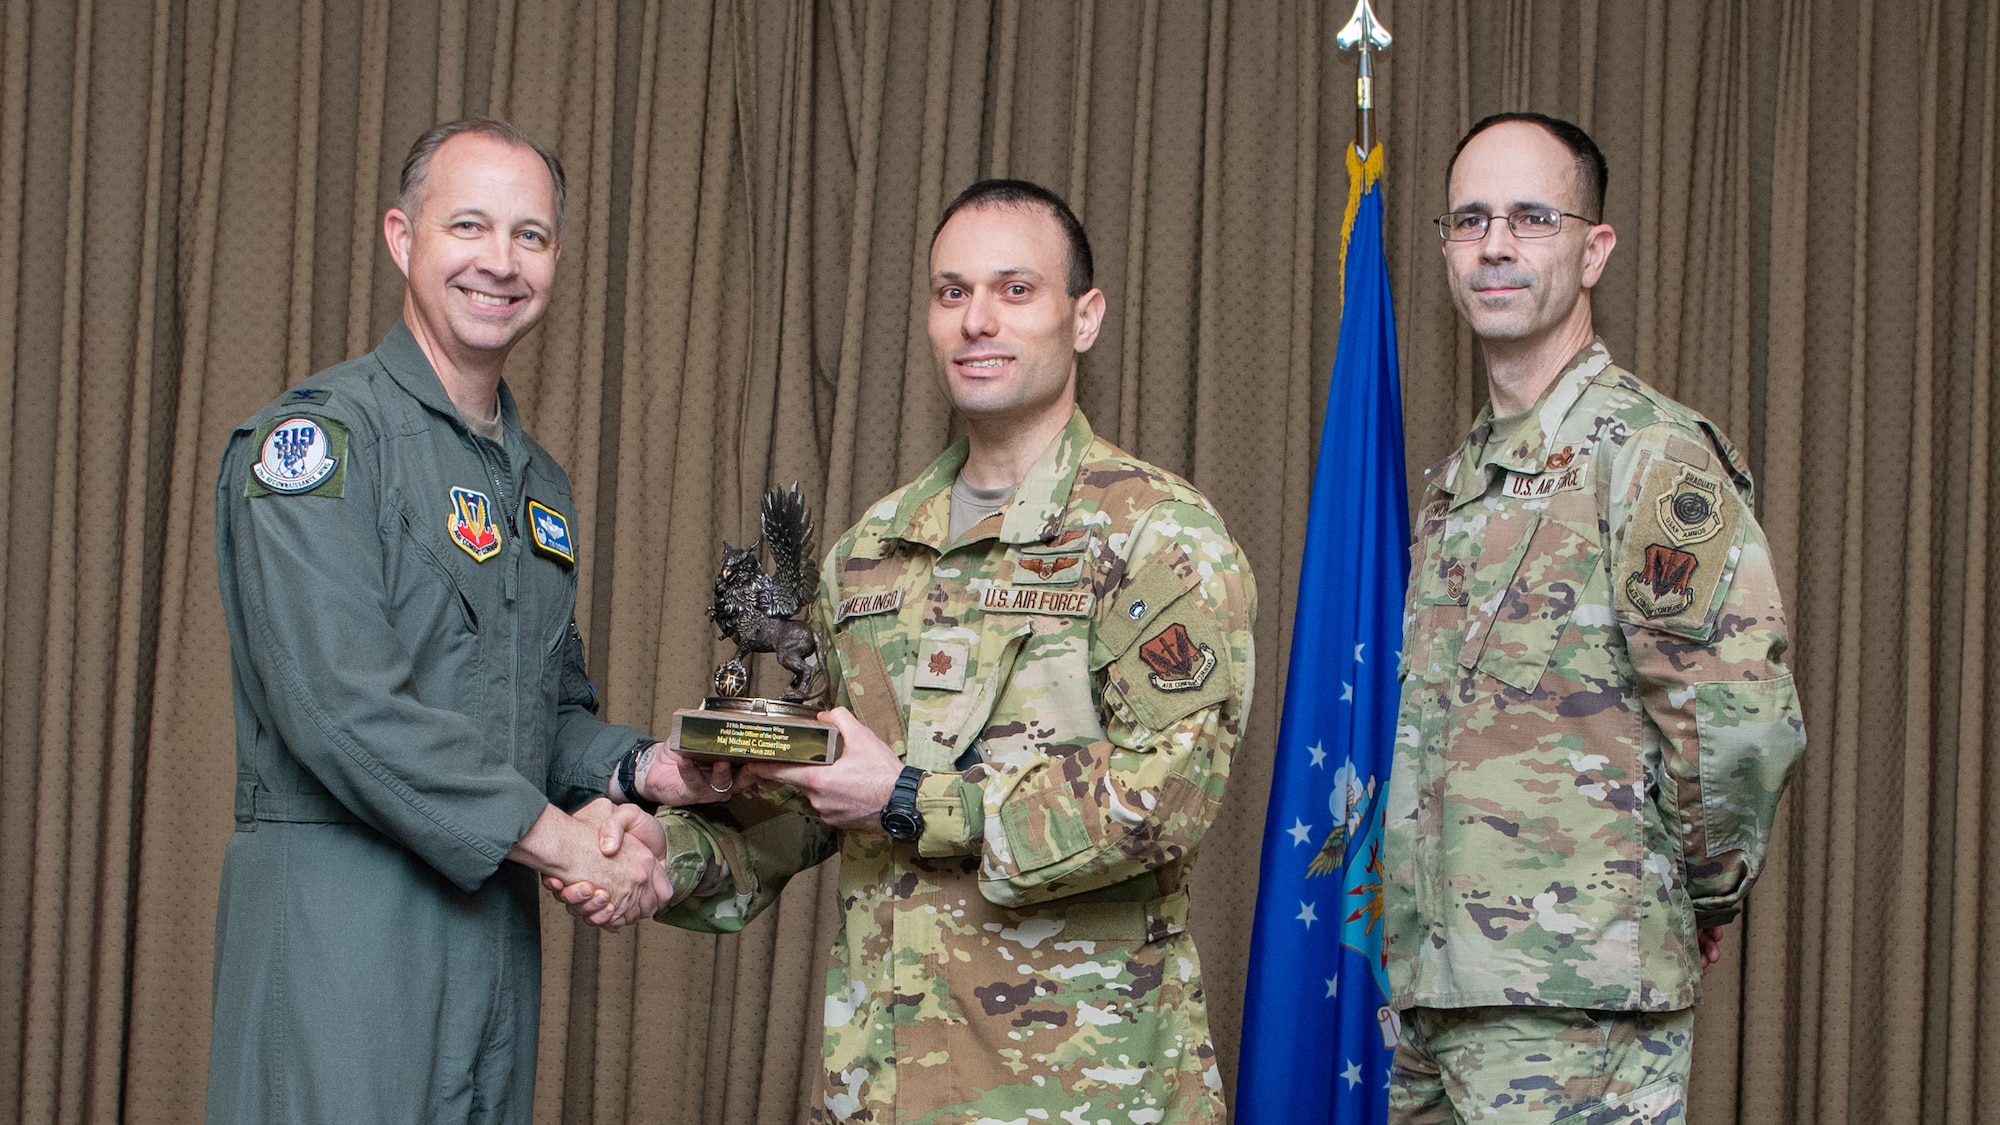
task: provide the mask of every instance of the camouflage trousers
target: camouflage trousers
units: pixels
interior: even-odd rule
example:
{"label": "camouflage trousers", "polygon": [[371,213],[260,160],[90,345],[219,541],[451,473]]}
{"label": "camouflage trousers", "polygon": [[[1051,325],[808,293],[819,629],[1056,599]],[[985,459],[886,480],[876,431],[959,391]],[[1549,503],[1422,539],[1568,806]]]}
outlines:
{"label": "camouflage trousers", "polygon": [[1684,1122],[1683,1099],[1692,1052],[1693,1008],[1661,1013],[1529,1007],[1419,1008],[1405,1010],[1391,1072],[1390,1125],[1447,1125],[1458,1122],[1491,1121],[1517,1125],[1560,1122],[1570,1125]]}

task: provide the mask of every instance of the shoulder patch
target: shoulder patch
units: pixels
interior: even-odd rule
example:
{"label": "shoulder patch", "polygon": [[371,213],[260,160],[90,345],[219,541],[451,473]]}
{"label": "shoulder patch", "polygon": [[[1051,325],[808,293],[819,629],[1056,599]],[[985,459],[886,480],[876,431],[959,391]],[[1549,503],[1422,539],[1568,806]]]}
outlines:
{"label": "shoulder patch", "polygon": [[1114,662],[1111,679],[1142,724],[1153,730],[1161,730],[1194,711],[1227,700],[1233,689],[1232,674],[1227,664],[1226,639],[1219,624],[1199,599],[1182,599],[1179,611],[1167,615],[1163,626]]}
{"label": "shoulder patch", "polygon": [[245,495],[252,498],[271,495],[315,495],[337,499],[343,495],[349,431],[341,423],[311,415],[298,414],[285,417],[260,429],[257,436],[258,455],[245,486]]}
{"label": "shoulder patch", "polygon": [[1740,505],[1723,481],[1677,460],[1663,459],[1649,465],[1632,511],[1616,578],[1620,592],[1619,616],[1657,630],[1697,639],[1707,637],[1713,612],[1726,588],[1731,553],[1741,521]]}
{"label": "shoulder patch", "polygon": [[1156,690],[1171,693],[1197,690],[1205,683],[1216,667],[1217,658],[1210,644],[1193,641],[1184,624],[1177,621],[1151,640],[1140,646],[1139,655],[1151,670],[1147,679]]}

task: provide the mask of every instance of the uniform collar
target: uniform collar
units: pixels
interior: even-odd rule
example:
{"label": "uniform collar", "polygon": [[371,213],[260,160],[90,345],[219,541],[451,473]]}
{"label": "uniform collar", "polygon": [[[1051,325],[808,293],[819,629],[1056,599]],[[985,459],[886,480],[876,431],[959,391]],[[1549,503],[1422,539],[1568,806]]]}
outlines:
{"label": "uniform collar", "polygon": [[[1000,542],[1016,545],[1051,540],[1060,532],[1079,468],[1095,434],[1081,410],[1076,408],[1062,431],[1038,457],[1001,512]],[[883,538],[920,543],[942,553],[948,547],[949,489],[969,455],[969,439],[959,438],[918,475],[904,493]]]}
{"label": "uniform collar", "polygon": [[1530,409],[1535,423],[1517,429],[1515,441],[1505,448],[1489,448],[1494,419],[1491,399],[1483,406],[1457,456],[1448,465],[1440,487],[1452,495],[1452,508],[1484,495],[1493,478],[1492,469],[1507,472],[1540,473],[1554,449],[1559,432],[1587,386],[1611,366],[1611,358],[1601,339],[1595,339],[1571,359],[1570,363]]}
{"label": "uniform collar", "polygon": [[[404,321],[399,318],[391,327],[376,351],[376,357],[397,385],[433,412],[443,415],[460,429],[470,434],[431,364]],[[516,403],[504,378],[497,388],[502,427],[511,448],[522,448],[520,439],[524,436]]]}

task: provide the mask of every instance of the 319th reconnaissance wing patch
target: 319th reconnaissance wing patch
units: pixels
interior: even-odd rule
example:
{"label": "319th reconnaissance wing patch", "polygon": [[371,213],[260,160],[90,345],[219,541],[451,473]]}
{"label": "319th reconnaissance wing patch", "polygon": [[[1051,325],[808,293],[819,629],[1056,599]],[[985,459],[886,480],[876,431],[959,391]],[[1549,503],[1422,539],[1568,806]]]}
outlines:
{"label": "319th reconnaissance wing patch", "polygon": [[245,496],[252,498],[274,495],[312,495],[337,499],[343,495],[349,431],[341,423],[309,414],[289,415],[260,429],[257,434],[258,457],[245,484]]}
{"label": "319th reconnaissance wing patch", "polygon": [[1736,541],[1741,519],[1740,503],[1735,494],[1719,477],[1672,459],[1650,463],[1633,510],[1616,579],[1620,589],[1619,616],[1653,629],[1702,641],[1712,631],[1714,610],[1725,590],[1730,550]]}

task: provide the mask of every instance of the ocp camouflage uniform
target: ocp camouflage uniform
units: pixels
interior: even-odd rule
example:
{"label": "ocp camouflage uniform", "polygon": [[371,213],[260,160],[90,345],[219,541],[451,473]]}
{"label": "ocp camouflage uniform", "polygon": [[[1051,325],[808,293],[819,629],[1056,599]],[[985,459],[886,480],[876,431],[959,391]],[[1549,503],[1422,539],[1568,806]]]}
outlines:
{"label": "ocp camouflage uniform", "polygon": [[1788,640],[1767,543],[1751,512],[1752,482],[1738,454],[1710,422],[1615,367],[1600,342],[1582,351],[1539,402],[1514,443],[1494,441],[1490,404],[1459,451],[1428,471],[1406,608],[1403,693],[1384,841],[1385,953],[1395,1008],[1532,1005],[1661,1012],[1695,1004],[1700,977],[1695,928],[1733,920],[1759,870],[1781,792],[1805,741],[1792,677],[1780,661]]}
{"label": "ocp camouflage uniform", "polygon": [[1078,412],[1001,511],[948,542],[949,489],[968,453],[959,441],[908,486],[875,505],[827,556],[816,616],[821,635],[835,637],[835,696],[928,776],[917,795],[925,832],[911,845],[870,833],[840,834],[803,816],[739,798],[721,811],[665,812],[676,901],[660,918],[695,929],[735,931],[776,898],[788,876],[839,851],[842,918],[826,990],[824,1087],[813,1120],[923,1123],[1068,1119],[1138,1123],[1222,1121],[1224,1114],[1185,886],[1198,844],[1217,811],[1251,691],[1254,585],[1246,561],[1207,502],[1187,483],[1097,440]]}

